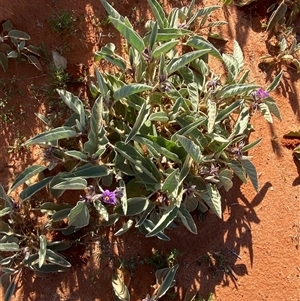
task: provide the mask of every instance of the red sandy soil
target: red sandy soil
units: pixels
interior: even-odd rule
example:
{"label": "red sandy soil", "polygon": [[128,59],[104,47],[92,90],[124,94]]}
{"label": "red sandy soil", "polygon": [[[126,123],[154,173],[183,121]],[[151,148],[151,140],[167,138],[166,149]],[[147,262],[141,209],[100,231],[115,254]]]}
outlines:
{"label": "red sandy soil", "polygon": [[[182,255],[177,258],[179,266],[173,298],[169,294],[161,300],[183,300],[184,293],[191,285],[205,297],[214,292],[214,300],[225,301],[248,301],[271,300],[300,301],[300,270],[299,251],[300,229],[300,162],[293,159],[292,150],[282,138],[285,133],[300,129],[300,93],[299,74],[288,68],[283,67],[283,78],[277,90],[270,95],[278,102],[282,117],[282,122],[275,119],[273,124],[269,124],[257,113],[253,119],[255,131],[251,134],[250,141],[263,137],[262,143],[250,153],[259,174],[260,190],[257,195],[251,184],[242,185],[237,181],[235,187],[223,195],[223,219],[219,220],[215,215],[208,215],[204,223],[197,220],[198,234],[194,236],[182,226],[167,232],[171,242],[163,242],[153,238],[146,239],[134,229],[119,237],[112,236],[115,229],[106,229],[104,233],[90,240],[84,239],[65,254],[73,266],[68,272],[39,279],[27,270],[12,301],[54,301],[58,300],[105,301],[112,300],[111,275],[118,258],[125,260],[134,259],[134,267],[129,288],[132,301],[140,300],[153,291],[150,286],[155,284],[154,267],[142,263],[146,257],[150,257],[153,249],[168,254],[176,248]],[[111,25],[95,26],[96,16],[101,21],[107,18],[99,0],[84,1],[80,0],[49,1],[1,0],[0,5],[0,20],[11,19],[16,29],[30,33],[32,45],[42,45],[49,51],[66,48],[65,53],[68,63],[67,70],[74,80],[86,71],[86,83],[93,78],[93,52],[110,41],[121,47],[121,40]],[[47,110],[44,102],[45,94],[34,95],[29,88],[31,84],[41,89],[49,83],[46,63],[42,63],[44,70],[39,72],[32,65],[10,61],[9,70],[6,74],[0,69],[0,79],[17,78],[12,82],[14,95],[9,104],[13,110],[13,119],[7,123],[0,123],[1,142],[0,147],[0,181],[6,189],[18,173],[31,163],[40,160],[38,148],[31,152],[17,148],[8,153],[8,145],[18,145],[18,139],[31,137],[41,130],[41,124],[33,113]],[[245,56],[245,69],[250,69],[250,79],[265,89],[279,70],[259,69],[259,57],[269,52],[266,46],[268,35],[260,23],[267,20],[266,9],[271,1],[259,1],[242,9],[231,5],[212,15],[211,20],[227,20],[229,24],[218,31],[229,41],[216,43],[221,51],[232,53],[234,38],[239,42]],[[144,20],[149,19],[149,8],[146,1],[114,0],[115,7],[122,14],[128,16],[135,26],[143,30]],[[71,10],[77,19],[73,34],[68,36],[57,34],[50,28],[47,20],[60,10]],[[85,96],[85,86],[69,83],[68,88]],[[198,6],[221,4],[218,0],[196,1]],[[164,1],[166,7],[181,6],[181,1]],[[220,68],[217,64],[211,68],[217,75]],[[294,26],[299,34],[299,22]],[[107,36],[110,31],[114,37]]]}

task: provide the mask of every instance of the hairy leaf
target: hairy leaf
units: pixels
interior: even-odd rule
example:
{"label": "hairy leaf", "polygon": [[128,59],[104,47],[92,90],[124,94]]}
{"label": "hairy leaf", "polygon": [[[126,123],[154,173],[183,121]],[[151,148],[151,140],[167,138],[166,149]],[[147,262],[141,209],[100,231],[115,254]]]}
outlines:
{"label": "hairy leaf", "polygon": [[198,50],[186,53],[178,58],[171,60],[171,61],[167,66],[167,71],[169,75],[177,71],[181,68],[187,65],[193,61],[197,58],[198,58],[209,52],[209,49],[200,49],[202,50]]}
{"label": "hairy leaf", "polygon": [[118,230],[118,231],[114,233],[114,236],[119,236],[125,233],[131,228],[133,224],[133,220],[129,219],[122,227],[122,228]]}
{"label": "hairy leaf", "polygon": [[87,205],[85,201],[78,201],[75,207],[71,209],[70,213],[68,215],[68,225],[70,226],[74,226],[76,230],[84,227],[88,225],[89,223],[90,216],[89,211]]}
{"label": "hairy leaf", "polygon": [[258,192],[259,188],[258,183],[258,178],[255,166],[253,164],[250,160],[245,157],[241,160],[241,163],[243,166],[251,181],[256,191]]}
{"label": "hairy leaf", "polygon": [[125,98],[131,95],[151,90],[152,88],[151,86],[143,84],[129,84],[131,85],[127,85],[120,88],[114,92],[114,99],[117,100],[122,99],[120,98]]}
{"label": "hairy leaf", "polygon": [[87,186],[87,181],[84,179],[80,177],[71,177],[73,178],[65,179],[64,179],[59,183],[53,186],[52,189],[65,190],[82,190],[86,188]]}
{"label": "hairy leaf", "polygon": [[132,29],[132,28],[125,24],[126,23],[118,19],[111,16],[110,15],[109,19],[116,29],[126,38],[127,42],[133,46],[136,50],[140,52],[144,51],[145,47],[144,41],[143,40],[139,35],[139,34]]}
{"label": "hairy leaf", "polygon": [[177,216],[179,208],[177,206],[173,205],[172,205],[167,208],[158,222],[155,226],[146,236],[147,237],[149,237],[157,235],[159,232],[164,231],[164,230]]}
{"label": "hairy leaf", "polygon": [[127,143],[137,134],[140,129],[144,124],[148,118],[150,112],[150,108],[145,102],[142,106],[139,112],[135,122],[130,132],[125,141],[125,144],[129,144]]}
{"label": "hairy leaf", "polygon": [[202,37],[197,35],[196,35],[194,36],[193,36],[187,40],[186,45],[187,45],[196,49],[201,50],[208,50],[208,53],[215,57],[219,59],[222,59],[222,57],[220,53],[209,41]]}
{"label": "hairy leaf", "polygon": [[26,141],[23,145],[25,146],[35,144],[42,144],[49,143],[53,141],[63,139],[75,137],[77,136],[77,135],[76,131],[71,127],[64,126],[56,128],[55,128],[37,135],[34,137]]}
{"label": "hairy leaf", "polygon": [[181,135],[177,135],[177,138],[186,151],[196,163],[200,163],[203,156],[202,157],[202,153],[200,147],[197,145],[191,140]]}
{"label": "hairy leaf", "polygon": [[[173,284],[173,283],[175,276],[176,273],[179,266],[178,264],[177,264],[170,268],[167,268],[166,270],[167,272],[161,283],[158,284],[160,284],[158,289],[155,294],[156,298],[158,299],[162,297]],[[162,273],[165,274],[165,271],[161,270],[157,270],[155,274],[156,275],[156,279],[160,279],[161,277],[160,276]],[[162,280],[158,281],[160,282]]]}
{"label": "hairy leaf", "polygon": [[[148,198],[144,197],[132,197],[134,198],[129,198],[127,201],[127,211],[125,215],[128,216],[133,216],[137,215],[141,213],[148,207],[149,203],[149,202]],[[123,209],[121,204],[117,206],[116,206],[114,210],[114,212],[119,214],[120,215],[124,215]]]}
{"label": "hairy leaf", "polygon": [[34,184],[33,184],[22,191],[19,196],[22,200],[23,201],[29,198],[34,195],[34,194],[42,189],[48,185],[53,178],[54,177],[47,177],[40,181]]}
{"label": "hairy leaf", "polygon": [[148,0],[148,4],[150,5],[152,12],[154,16],[157,21],[160,28],[166,28],[168,25],[168,21],[166,17],[163,9],[159,3],[158,1],[154,0]]}
{"label": "hairy leaf", "polygon": [[270,84],[266,90],[266,91],[271,92],[275,90],[279,84],[281,80],[283,74],[282,71],[282,69],[274,79],[271,84]]}
{"label": "hairy leaf", "polygon": [[46,255],[47,241],[46,236],[44,235],[40,235],[39,240],[40,238],[40,246],[38,254],[39,254],[39,259],[38,261],[39,269],[44,263]]}
{"label": "hairy leaf", "polygon": [[195,223],[191,215],[187,209],[186,208],[184,204],[181,204],[178,212],[178,216],[181,220],[182,222],[188,230],[194,234],[197,234],[197,228]]}
{"label": "hairy leaf", "polygon": [[28,180],[34,176],[38,174],[47,168],[46,166],[40,165],[35,165],[28,167],[20,174],[16,178],[8,192],[9,193],[18,187],[23,184]]}

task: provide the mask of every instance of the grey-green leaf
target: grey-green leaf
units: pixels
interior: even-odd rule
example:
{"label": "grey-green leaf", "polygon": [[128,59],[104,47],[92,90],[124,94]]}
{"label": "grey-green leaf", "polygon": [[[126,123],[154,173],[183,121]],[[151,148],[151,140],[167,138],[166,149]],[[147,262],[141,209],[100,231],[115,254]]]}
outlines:
{"label": "grey-green leaf", "polygon": [[35,165],[28,167],[20,174],[16,178],[8,192],[9,193],[24,183],[29,179],[38,174],[47,168],[46,166],[40,165]]}
{"label": "grey-green leaf", "polygon": [[278,21],[284,17],[287,10],[287,4],[284,2],[286,1],[281,1],[281,2],[277,8],[272,14],[268,22],[267,27],[267,31],[272,30],[278,22]]}
{"label": "grey-green leaf", "polygon": [[134,216],[139,214],[143,212],[148,207],[149,203],[149,202],[148,198],[144,197],[132,197],[134,198],[129,198],[127,201],[127,211],[125,215],[121,204],[115,207],[114,212],[120,214],[118,215]]}
{"label": "grey-green leaf", "polygon": [[271,84],[267,87],[266,91],[270,92],[275,90],[279,84],[281,80],[283,74],[282,71],[282,69],[274,79]]}
{"label": "grey-green leaf", "polygon": [[72,209],[68,215],[68,222],[69,226],[73,226],[77,229],[83,228],[89,224],[90,215],[89,212],[87,205],[85,201],[78,201],[75,207],[73,208]]}
{"label": "grey-green leaf", "polygon": [[222,57],[220,53],[209,41],[202,37],[197,35],[193,36],[187,40],[186,45],[187,45],[196,49],[201,50],[205,49],[210,51],[208,53],[215,57],[219,59],[222,59]]}
{"label": "grey-green leaf", "polygon": [[168,21],[166,17],[163,9],[159,3],[158,1],[154,0],[148,0],[148,3],[150,6],[153,14],[158,23],[159,27],[162,29],[168,26]]}
{"label": "grey-green leaf", "polygon": [[144,51],[145,47],[144,41],[143,40],[139,35],[137,32],[135,32],[132,28],[128,26],[123,22],[119,19],[113,17],[109,17],[109,18],[111,22],[118,31],[125,37],[129,44],[131,44],[136,50],[140,52]]}
{"label": "grey-green leaf", "polygon": [[75,137],[77,136],[77,135],[76,131],[71,127],[64,126],[56,128],[55,128],[37,135],[34,137],[28,140],[23,144],[24,146],[28,145],[37,144],[43,144],[51,142],[57,140]]}
{"label": "grey-green leaf", "polygon": [[196,163],[200,163],[201,160],[203,156],[202,157],[202,153],[200,147],[193,142],[193,141],[189,139],[184,136],[180,135],[176,135],[177,138],[186,151]]}
{"label": "grey-green leaf", "polygon": [[[176,273],[179,266],[178,264],[177,264],[170,268],[169,267],[167,273],[158,289],[155,295],[156,296],[156,300],[162,297],[173,284],[173,283],[175,276]],[[157,271],[156,273],[156,277],[157,279],[161,277],[158,276],[160,271]]]}
{"label": "grey-green leaf", "polygon": [[133,224],[133,220],[129,219],[122,227],[122,228],[118,230],[118,231],[114,233],[114,236],[119,236],[125,233],[131,228]]}
{"label": "grey-green leaf", "polygon": [[12,29],[14,30],[9,31],[7,35],[8,37],[21,40],[30,40],[30,36],[26,33],[22,31],[16,30]]}
{"label": "grey-green leaf", "polygon": [[244,157],[241,161],[241,163],[249,177],[256,191],[258,192],[259,188],[258,183],[258,178],[255,166],[253,164],[250,160]]}
{"label": "grey-green leaf", "polygon": [[150,108],[145,102],[141,107],[135,122],[130,132],[125,141],[125,144],[127,144],[138,132],[148,118],[150,112]]}
{"label": "grey-green leaf", "polygon": [[221,197],[219,192],[213,184],[207,183],[206,186],[207,190],[207,194],[206,192],[201,193],[201,196],[203,199],[208,205],[213,212],[220,218],[222,218],[221,198]]}
{"label": "grey-green leaf", "polygon": [[64,267],[71,267],[71,264],[60,255],[53,251],[54,250],[48,249],[47,248],[45,256],[46,260],[54,264]]}
{"label": "grey-green leaf", "polygon": [[19,251],[19,245],[16,243],[14,242],[10,242],[12,243],[0,243],[0,251],[6,252]]}
{"label": "grey-green leaf", "polygon": [[176,206],[172,205],[168,207],[158,222],[155,226],[146,236],[147,237],[149,237],[157,235],[159,232],[164,231],[164,230],[177,216],[179,208]]}
{"label": "grey-green leaf", "polygon": [[125,98],[131,95],[139,93],[146,91],[148,91],[152,89],[152,86],[147,85],[143,84],[129,84],[131,85],[127,85],[120,88],[114,92],[114,99],[117,100],[122,99],[120,98]]}
{"label": "grey-green leaf", "polygon": [[39,254],[39,257],[38,264],[40,268],[44,263],[46,255],[47,241],[46,236],[44,235],[40,235],[39,240],[40,238],[40,246],[38,254]]}
{"label": "grey-green leaf", "polygon": [[12,297],[15,292],[16,288],[16,284],[15,281],[14,281],[10,282],[10,283],[6,290],[4,298],[4,301],[10,301]]}
{"label": "grey-green leaf", "polygon": [[178,58],[171,60],[169,64],[167,66],[167,71],[169,75],[175,72],[181,68],[187,65],[196,59],[204,55],[210,51],[209,49],[200,49],[202,50],[198,50],[186,53]]}
{"label": "grey-green leaf", "polygon": [[49,178],[44,178],[44,179],[34,184],[33,184],[22,191],[19,196],[22,200],[23,201],[29,198],[37,192],[39,191],[49,184],[53,177],[47,177]]}
{"label": "grey-green leaf", "polygon": [[61,98],[66,104],[67,106],[80,116],[80,123],[85,129],[86,125],[86,120],[87,118],[85,113],[84,106],[81,100],[76,96],[70,92],[69,92],[65,90],[57,89],[57,91]]}
{"label": "grey-green leaf", "polygon": [[178,213],[178,215],[182,222],[188,230],[194,234],[197,234],[197,228],[195,223],[191,215],[186,208],[184,204],[181,204]]}
{"label": "grey-green leaf", "polygon": [[61,182],[53,186],[52,189],[65,190],[82,190],[86,188],[87,186],[87,181],[84,179],[80,177],[75,177],[73,178],[65,179]]}

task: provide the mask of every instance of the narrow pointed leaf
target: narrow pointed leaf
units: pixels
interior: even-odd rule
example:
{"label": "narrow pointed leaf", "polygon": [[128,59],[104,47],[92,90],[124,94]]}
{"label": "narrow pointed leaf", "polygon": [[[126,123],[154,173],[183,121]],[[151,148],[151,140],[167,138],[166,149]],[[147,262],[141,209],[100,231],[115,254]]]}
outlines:
{"label": "narrow pointed leaf", "polygon": [[258,87],[257,85],[247,84],[234,84],[226,86],[216,94],[216,97],[217,99],[222,98],[232,97],[238,95],[243,95],[247,94],[252,91],[257,89]]}
{"label": "narrow pointed leaf", "polygon": [[187,53],[178,58],[171,61],[167,66],[167,71],[169,75],[175,72],[181,68],[187,65],[193,61],[197,58],[200,57],[209,52],[209,49],[201,49],[203,50],[198,50],[190,52]]}
{"label": "narrow pointed leaf", "polygon": [[122,99],[120,98],[125,98],[131,95],[139,93],[146,91],[148,91],[152,89],[152,86],[147,85],[143,84],[130,84],[132,85],[127,85],[120,88],[114,92],[114,99],[117,100]]}
{"label": "narrow pointed leaf", "polygon": [[[167,270],[169,270],[167,274],[163,280],[156,293],[156,298],[158,299],[162,297],[172,285],[175,277],[175,275],[179,266],[178,264],[177,264],[172,267]],[[156,274],[156,278],[160,278],[158,276],[159,271],[157,271]]]}
{"label": "narrow pointed leaf", "polygon": [[168,176],[162,186],[161,191],[164,192],[168,192],[169,195],[173,193],[174,190],[178,189],[179,175],[179,170],[177,169],[168,175]]}
{"label": "narrow pointed leaf", "polygon": [[6,72],[8,69],[8,59],[6,55],[4,53],[0,52],[0,65],[1,65],[4,72]]}
{"label": "narrow pointed leaf", "polygon": [[256,191],[258,192],[259,188],[258,183],[258,178],[255,166],[254,167],[253,163],[248,159],[245,158],[241,160],[241,164],[242,164],[252,183]]}
{"label": "narrow pointed leaf", "polygon": [[65,178],[79,177],[87,179],[88,178],[95,178],[102,177],[108,175],[108,171],[106,166],[87,164],[83,166],[70,173],[67,173],[61,176]]}
{"label": "narrow pointed leaf", "polygon": [[217,111],[217,107],[216,103],[212,101],[208,101],[207,106],[208,104],[208,121],[207,130],[208,134],[210,134],[212,133],[214,128],[215,122]]}
{"label": "narrow pointed leaf", "polygon": [[80,116],[80,124],[84,127],[86,127],[86,116],[83,103],[82,102],[79,98],[70,92],[69,92],[65,90],[57,89],[57,91],[63,101],[65,102],[67,106]]}
{"label": "narrow pointed leaf", "polygon": [[149,200],[145,197],[132,197],[134,198],[129,198],[127,201],[127,210],[125,215],[121,204],[115,207],[114,212],[119,214],[120,215],[133,216],[137,215],[141,213],[147,208],[149,204]]}
{"label": "narrow pointed leaf", "polygon": [[15,281],[14,281],[10,282],[10,283],[6,290],[4,298],[4,301],[10,301],[12,297],[15,292],[16,288],[16,284]]}
{"label": "narrow pointed leaf", "polygon": [[157,235],[159,232],[164,231],[164,230],[177,216],[179,208],[176,206],[172,205],[167,208],[167,209],[163,214],[161,218],[155,226],[146,236],[147,237],[149,237]]}
{"label": "narrow pointed leaf", "polygon": [[118,231],[114,233],[114,236],[119,236],[125,233],[131,228],[133,224],[133,220],[129,219],[122,227],[122,228],[118,230]]}
{"label": "narrow pointed leaf", "polygon": [[38,174],[47,168],[46,166],[40,165],[34,165],[29,167],[28,167],[16,178],[8,192],[9,193],[21,185],[34,176]]}
{"label": "narrow pointed leaf", "polygon": [[100,0],[101,2],[101,3],[109,15],[115,18],[123,20],[124,18],[111,6],[108,2],[104,0]]}
{"label": "narrow pointed leaf", "polygon": [[156,58],[160,57],[163,53],[163,55],[167,53],[172,49],[178,44],[179,40],[175,40],[173,41],[169,41],[165,43],[163,43],[159,46],[156,47],[152,54],[153,57]]}
{"label": "narrow pointed leaf", "polygon": [[202,153],[200,147],[197,145],[191,140],[185,137],[186,136],[177,135],[177,138],[186,151],[196,163],[200,163],[201,160],[203,156],[202,157]]}
{"label": "narrow pointed leaf", "polygon": [[6,252],[19,251],[19,245],[16,243],[14,242],[10,242],[12,243],[0,243],[0,251]]}
{"label": "narrow pointed leaf", "polygon": [[108,140],[105,134],[107,134],[106,133],[103,126],[103,121],[102,117],[103,111],[103,97],[101,96],[96,99],[96,100],[92,108],[92,110],[90,120],[90,130],[88,136],[88,140],[84,145],[84,151],[90,155],[91,156],[96,153],[101,148],[105,149],[105,147],[108,142]]}
{"label": "narrow pointed leaf", "polygon": [[268,22],[266,30],[268,31],[273,29],[278,22],[278,21],[284,17],[287,10],[287,3],[286,5],[285,1],[282,1],[277,8],[272,14]]}
{"label": "narrow pointed leaf", "polygon": [[181,203],[178,213],[178,215],[182,222],[188,230],[194,234],[197,234],[197,228],[195,223],[191,215],[187,210],[185,206],[182,204]]}
{"label": "narrow pointed leaf", "polygon": [[40,246],[38,254],[39,254],[39,258],[38,262],[39,268],[44,264],[46,253],[47,241],[45,235],[40,235],[39,240],[40,238]]}
{"label": "narrow pointed leaf", "polygon": [[148,0],[148,4],[150,5],[152,12],[155,18],[155,20],[157,20],[159,27],[162,29],[168,26],[168,22],[163,9],[159,3],[158,1],[154,0]]}
{"label": "narrow pointed leaf", "polygon": [[119,19],[113,18],[115,17],[110,17],[109,19],[116,29],[126,38],[127,42],[133,46],[136,50],[140,52],[144,51],[145,47],[145,45],[143,39],[140,37],[138,33],[134,31],[131,27],[128,26],[123,22]]}
{"label": "narrow pointed leaf", "polygon": [[140,129],[144,124],[148,118],[150,112],[150,108],[151,107],[147,106],[146,101],[141,107],[136,120],[130,132],[125,141],[125,145],[126,144],[137,134]]}
{"label": "narrow pointed leaf", "polygon": [[214,213],[220,218],[222,218],[221,198],[219,191],[212,185],[212,184],[208,183],[207,185],[206,183],[207,193],[204,192],[201,196],[203,199]]}
{"label": "narrow pointed leaf", "polygon": [[117,142],[115,146],[115,150],[119,153],[126,159],[130,162],[137,168],[147,175],[151,179],[155,182],[157,182],[157,180],[153,174],[151,170],[152,169],[151,167],[142,155],[137,152],[133,147],[129,145],[125,145],[125,144],[121,142]]}
{"label": "narrow pointed leaf", "polygon": [[154,44],[155,46],[158,30],[158,26],[157,22],[155,22],[150,35],[149,42],[149,50],[151,54],[153,50],[154,48]]}
{"label": "narrow pointed leaf", "polygon": [[87,162],[87,155],[79,151],[73,150],[68,151],[64,152],[65,154],[69,156],[77,159],[84,162]]}
{"label": "narrow pointed leaf", "polygon": [[[145,219],[143,223],[143,227],[145,228],[148,233],[152,231],[152,230],[155,226],[155,224],[149,219]],[[170,238],[162,232],[160,232],[155,235],[155,236],[160,239],[164,241],[170,241]]]}
{"label": "narrow pointed leaf", "polygon": [[76,177],[74,178],[64,179],[63,181],[53,186],[52,189],[65,190],[84,190],[87,186],[87,181],[84,179],[80,177]]}
{"label": "narrow pointed leaf", "polygon": [[279,84],[281,80],[283,74],[282,71],[282,69],[277,76],[276,76],[272,82],[268,87],[266,90],[266,91],[271,92],[275,90]]}
{"label": "narrow pointed leaf", "polygon": [[276,102],[270,97],[268,97],[268,98],[264,100],[264,102],[267,106],[270,112],[277,118],[281,121],[282,120],[280,112]]}
{"label": "narrow pointed leaf", "polygon": [[250,142],[247,146],[246,144],[242,149],[242,152],[246,152],[258,145],[262,140],[262,138],[260,138],[256,140],[251,143]]}
{"label": "narrow pointed leaf", "polygon": [[44,179],[28,187],[21,192],[20,195],[19,195],[22,200],[23,201],[29,198],[39,191],[45,187],[49,184],[53,177],[47,177],[49,178],[44,178]]}
{"label": "narrow pointed leaf", "polygon": [[242,165],[237,161],[231,160],[231,161],[227,163],[227,166],[231,168],[237,176],[241,179],[243,183],[247,183],[246,173]]}
{"label": "narrow pointed leaf", "polygon": [[71,264],[60,255],[53,251],[54,250],[48,249],[46,250],[45,259],[48,261],[54,264],[64,267],[71,267]]}
{"label": "narrow pointed leaf", "polygon": [[201,50],[205,49],[208,50],[208,53],[215,57],[219,59],[222,59],[222,57],[220,53],[209,41],[202,37],[195,35],[197,36],[193,36],[187,40],[186,45],[187,45],[196,49]]}
{"label": "narrow pointed leaf", "polygon": [[238,72],[241,72],[243,68],[244,64],[244,60],[243,53],[237,41],[235,39],[234,42],[234,47],[233,56],[236,60],[238,64]]}
{"label": "narrow pointed leaf", "polygon": [[72,127],[62,126],[42,133],[26,141],[23,145],[25,146],[35,144],[43,144],[57,140],[75,137],[78,136],[76,132]]}

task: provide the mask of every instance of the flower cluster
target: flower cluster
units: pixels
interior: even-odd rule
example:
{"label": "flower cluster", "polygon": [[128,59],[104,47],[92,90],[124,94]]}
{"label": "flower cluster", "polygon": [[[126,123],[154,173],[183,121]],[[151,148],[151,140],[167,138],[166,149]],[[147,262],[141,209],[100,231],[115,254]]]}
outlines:
{"label": "flower cluster", "polygon": [[251,108],[252,112],[257,111],[255,110],[260,110],[260,106],[259,106],[264,100],[265,99],[269,97],[269,93],[261,88],[256,91],[253,91],[251,94],[251,96],[253,100],[253,105],[252,103]]}
{"label": "flower cluster", "polygon": [[199,173],[204,179],[205,180],[212,183],[218,183],[219,181],[219,176],[218,171],[219,173],[219,167],[214,165],[213,163],[210,167],[205,166],[201,166]]}
{"label": "flower cluster", "polygon": [[242,150],[245,145],[245,143],[246,142],[242,141],[240,142],[239,143],[239,144],[231,149],[232,154],[238,159],[242,158]]}

